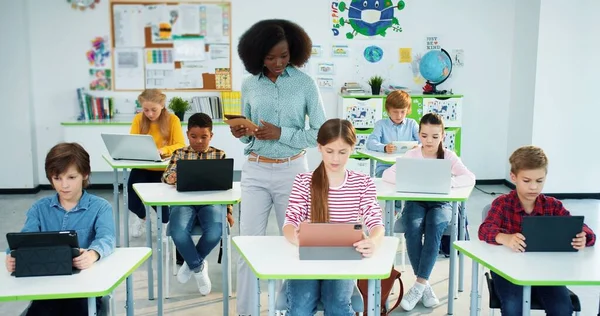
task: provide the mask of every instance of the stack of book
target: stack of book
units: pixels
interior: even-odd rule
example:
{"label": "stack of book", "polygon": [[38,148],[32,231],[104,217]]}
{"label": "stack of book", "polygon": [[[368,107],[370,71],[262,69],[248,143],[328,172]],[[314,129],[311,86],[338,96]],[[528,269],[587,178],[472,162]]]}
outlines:
{"label": "stack of book", "polygon": [[199,112],[204,113],[208,115],[213,119],[223,119],[223,105],[221,101],[220,97],[215,96],[199,97],[198,96],[191,99],[192,111],[195,112]]}
{"label": "stack of book", "polygon": [[79,120],[110,119],[114,117],[114,103],[112,98],[108,97],[97,97],[87,94],[85,88],[77,88],[77,94],[80,111]]}
{"label": "stack of book", "polygon": [[367,93],[358,83],[354,82],[346,82],[342,87],[340,93],[346,95],[367,95]]}

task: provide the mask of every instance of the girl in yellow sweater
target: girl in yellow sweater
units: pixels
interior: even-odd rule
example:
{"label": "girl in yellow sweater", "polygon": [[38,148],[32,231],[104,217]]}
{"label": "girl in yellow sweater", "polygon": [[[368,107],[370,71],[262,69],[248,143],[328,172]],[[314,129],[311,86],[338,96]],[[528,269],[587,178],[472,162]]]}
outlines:
{"label": "girl in yellow sweater", "polygon": [[[133,120],[130,133],[133,134],[146,134],[152,136],[157,147],[161,157],[170,157],[175,150],[185,146],[184,138],[180,120],[176,115],[169,113],[165,107],[166,96],[160,90],[154,89],[146,89],[139,95],[138,100],[144,112],[136,114]],[[145,207],[133,189],[133,184],[138,183],[160,183],[164,168],[162,169],[132,169],[128,181],[128,204],[129,210],[138,216],[133,218],[130,233],[133,237],[139,237],[144,233],[145,223]],[[162,218],[164,223],[168,222],[168,208],[163,208]]]}

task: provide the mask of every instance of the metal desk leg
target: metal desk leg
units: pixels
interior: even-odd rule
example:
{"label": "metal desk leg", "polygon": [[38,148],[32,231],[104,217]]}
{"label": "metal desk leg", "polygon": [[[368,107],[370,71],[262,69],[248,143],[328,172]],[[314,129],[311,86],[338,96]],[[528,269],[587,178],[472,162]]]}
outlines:
{"label": "metal desk leg", "polygon": [[[456,263],[457,251],[451,246],[450,249],[450,265],[448,296],[448,315],[453,315],[455,293],[456,283],[455,285],[456,277],[455,273],[456,271]],[[450,246],[457,240],[458,217],[458,202],[452,202],[452,218],[451,222],[452,228],[451,227]]]}
{"label": "metal desk leg", "polygon": [[374,316],[376,315],[375,310],[375,280],[373,279],[368,279],[368,294],[367,305],[368,309],[366,312],[367,316]]}
{"label": "metal desk leg", "polygon": [[96,304],[96,297],[88,297],[88,315],[93,316],[91,315],[95,316],[97,315]]}
{"label": "metal desk leg", "polygon": [[376,163],[374,159],[369,159],[370,163],[370,177],[375,177],[375,171]]}
{"label": "metal desk leg", "polygon": [[[375,279],[375,292],[374,296],[375,304],[375,311],[380,311],[381,309],[381,280],[377,279],[376,281]],[[386,303],[386,309],[387,307],[387,301]],[[378,313],[374,313],[377,315],[378,315]]]}
{"label": "metal desk leg", "polygon": [[130,212],[128,208],[128,196],[127,187],[129,175],[128,174],[128,170],[124,167],[122,171],[123,175],[123,193],[124,211],[125,215],[124,220],[124,247],[129,247],[129,216]]}
{"label": "metal desk leg", "polygon": [[269,307],[268,314],[270,316],[274,316],[276,315],[275,308],[276,308],[275,303],[275,290],[276,280],[272,279],[268,280],[268,303]]}
{"label": "metal desk leg", "polygon": [[113,171],[114,175],[113,190],[113,204],[114,206],[113,213],[115,224],[116,246],[119,247],[121,246],[120,237],[120,228],[119,195],[119,184],[118,169],[114,167]]}
{"label": "metal desk leg", "polygon": [[470,308],[470,315],[473,316],[478,316],[479,314],[478,304],[479,298],[478,288],[479,274],[479,265],[477,261],[473,260],[472,261],[472,283],[471,287]]}
{"label": "metal desk leg", "polygon": [[[163,242],[163,229],[162,216],[163,206],[157,206],[157,239],[158,237],[157,246],[157,252],[158,250],[157,259],[157,281],[158,303],[158,316],[163,316],[163,304],[164,300],[163,287],[163,256],[162,252]],[[149,220],[149,215],[147,215],[147,219]]]}
{"label": "metal desk leg", "polygon": [[[126,315],[131,316],[129,315],[134,315],[134,307],[133,292],[133,288],[132,284],[133,280],[133,274],[130,275],[130,276],[126,278]],[[112,314],[114,315],[116,316],[116,314]]]}
{"label": "metal desk leg", "polygon": [[[466,215],[465,202],[461,202],[461,206],[459,210],[459,224],[460,226],[458,240],[465,240],[466,232]],[[458,292],[464,292],[464,254],[461,252],[459,255],[459,267]]]}
{"label": "metal desk leg", "polygon": [[222,211],[222,235],[223,253],[221,262],[222,268],[223,297],[223,315],[229,315],[229,287],[230,283],[229,272],[231,271],[229,261],[230,260],[229,255],[229,226],[227,220],[227,205],[222,205],[224,209]]}
{"label": "metal desk leg", "polygon": [[385,201],[385,224],[384,222],[385,230],[385,235],[388,236],[393,236],[393,228],[394,222],[393,218],[394,210],[394,201],[393,201],[387,200],[389,201]]}
{"label": "metal desk leg", "polygon": [[531,306],[530,302],[531,298],[531,286],[523,286],[523,294],[522,315],[525,316],[529,316],[530,314]]}
{"label": "metal desk leg", "polygon": [[[153,271],[153,263],[154,253],[152,253],[147,261],[148,283],[148,295],[150,300],[154,300]],[[149,211],[150,207],[145,204],[146,224],[146,246],[152,250],[152,238],[151,233],[152,235],[151,224],[151,217]],[[157,261],[161,261],[162,257],[160,256],[156,256],[160,259]]]}
{"label": "metal desk leg", "polygon": [[257,302],[256,309],[254,314],[256,315],[260,315],[261,304],[260,303],[260,296],[261,292],[260,287],[260,280],[261,279],[257,278],[257,289],[256,287],[257,293]]}
{"label": "metal desk leg", "polygon": [[116,316],[116,307],[115,300],[116,302],[115,296],[115,292],[113,291],[112,293],[111,291],[109,303],[110,305],[110,314],[108,315],[115,316]]}

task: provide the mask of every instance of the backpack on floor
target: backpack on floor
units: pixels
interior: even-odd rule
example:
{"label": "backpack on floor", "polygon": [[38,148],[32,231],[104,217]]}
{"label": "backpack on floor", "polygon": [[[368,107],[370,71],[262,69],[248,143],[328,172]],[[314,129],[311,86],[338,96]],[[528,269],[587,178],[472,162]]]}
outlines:
{"label": "backpack on floor", "polygon": [[[450,236],[446,235],[443,235],[441,241],[440,246],[439,253],[443,255],[447,258],[450,256]],[[465,239],[466,240],[470,240],[468,229],[465,229],[464,235]],[[458,232],[457,239],[459,235],[460,236],[461,232],[463,229],[459,224],[458,228]],[[465,227],[469,228],[468,227],[468,221],[465,217]],[[461,211],[458,216],[463,216]]]}
{"label": "backpack on floor", "polygon": [[[401,278],[401,273],[393,267],[392,268],[390,276],[386,279],[381,279],[381,307],[380,316],[388,316],[392,311],[398,307],[402,299],[404,291],[403,284]],[[363,314],[366,315],[368,308],[368,280],[359,280],[357,285],[360,291],[363,298],[364,306]],[[399,292],[399,296],[397,302],[388,310],[386,310],[386,303],[388,299],[396,279],[399,283],[400,287]]]}

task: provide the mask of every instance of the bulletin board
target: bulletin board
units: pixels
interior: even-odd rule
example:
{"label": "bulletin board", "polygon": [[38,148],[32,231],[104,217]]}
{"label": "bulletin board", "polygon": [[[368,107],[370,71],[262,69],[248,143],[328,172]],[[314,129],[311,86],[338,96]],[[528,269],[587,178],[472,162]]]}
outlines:
{"label": "bulletin board", "polygon": [[167,1],[161,2],[149,0],[145,1],[111,0],[110,5],[111,41],[114,52],[112,56],[113,91],[136,91],[152,88],[170,91],[231,91],[231,2],[204,2],[191,0],[184,2]]}

